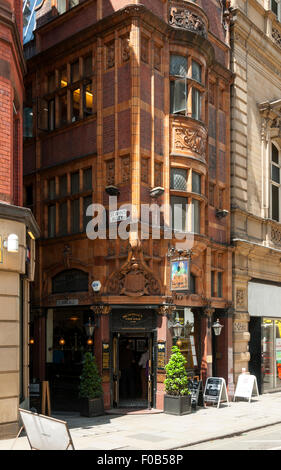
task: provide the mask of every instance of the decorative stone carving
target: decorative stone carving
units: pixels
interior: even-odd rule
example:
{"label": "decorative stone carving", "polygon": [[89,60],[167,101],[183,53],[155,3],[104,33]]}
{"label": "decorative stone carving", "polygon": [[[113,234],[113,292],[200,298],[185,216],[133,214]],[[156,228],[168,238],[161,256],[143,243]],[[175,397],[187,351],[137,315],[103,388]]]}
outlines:
{"label": "decorative stone carving", "polygon": [[233,331],[238,333],[243,332],[247,332],[248,330],[248,326],[246,322],[234,322],[233,325]]}
{"label": "decorative stone carving", "polygon": [[114,67],[115,63],[115,44],[116,43],[112,42],[106,45],[106,66],[108,69]]}
{"label": "decorative stone carving", "polygon": [[174,149],[182,151],[186,150],[194,152],[205,158],[206,152],[207,137],[206,133],[199,128],[195,129],[190,128],[181,126],[176,126],[174,129],[174,134],[173,145]]}
{"label": "decorative stone carving", "polygon": [[112,274],[109,278],[105,287],[105,292],[109,295],[123,295],[137,297],[159,295],[161,294],[161,289],[160,282],[155,277],[152,271],[145,265],[142,252],[139,246],[131,248],[127,261],[120,270]]}
{"label": "decorative stone carving", "polygon": [[146,63],[149,63],[149,39],[144,36],[142,36],[141,39],[141,60]]}
{"label": "decorative stone carving", "polygon": [[271,241],[276,244],[279,245],[281,245],[281,231],[279,229],[272,227],[271,230]]}
{"label": "decorative stone carving", "polygon": [[206,38],[207,36],[206,26],[201,17],[200,17],[191,11],[187,9],[179,8],[175,7],[171,7],[170,12],[170,17],[169,22],[171,26],[183,28],[200,35]]}
{"label": "decorative stone carving", "polygon": [[121,158],[121,167],[122,183],[126,183],[130,182],[130,156],[126,156]]}
{"label": "decorative stone carving", "polygon": [[127,62],[130,58],[130,41],[129,36],[126,36],[121,39],[121,50],[122,60],[123,62]]}
{"label": "decorative stone carving", "polygon": [[109,185],[114,185],[115,183],[115,160],[113,159],[106,161],[106,184]]}
{"label": "decorative stone carving", "polygon": [[241,308],[246,306],[246,291],[247,290],[238,288],[237,290],[236,288],[236,306]]}
{"label": "decorative stone carving", "polygon": [[272,28],[272,37],[274,41],[277,45],[281,47],[281,34],[276,28]]}

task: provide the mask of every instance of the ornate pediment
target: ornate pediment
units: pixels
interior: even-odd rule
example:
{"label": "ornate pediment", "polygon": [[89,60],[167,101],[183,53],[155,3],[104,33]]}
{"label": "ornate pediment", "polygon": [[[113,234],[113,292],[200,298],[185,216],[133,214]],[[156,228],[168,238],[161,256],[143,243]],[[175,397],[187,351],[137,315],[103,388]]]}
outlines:
{"label": "ornate pediment", "polygon": [[160,281],[156,278],[154,274],[146,265],[143,259],[143,255],[142,251],[139,247],[134,249],[131,247],[127,261],[120,270],[113,273],[109,278],[105,286],[105,295],[121,295],[137,297],[144,296],[148,296],[161,295],[161,286]]}

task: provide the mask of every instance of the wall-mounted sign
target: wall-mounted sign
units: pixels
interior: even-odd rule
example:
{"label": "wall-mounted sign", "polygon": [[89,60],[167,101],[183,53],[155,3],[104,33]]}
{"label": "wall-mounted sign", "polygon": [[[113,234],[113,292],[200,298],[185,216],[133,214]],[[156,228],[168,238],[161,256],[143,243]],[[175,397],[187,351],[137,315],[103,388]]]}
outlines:
{"label": "wall-mounted sign", "polygon": [[121,317],[123,321],[126,321],[132,323],[136,323],[142,320],[143,318],[143,314],[141,313],[126,313],[121,316]]}
{"label": "wall-mounted sign", "polygon": [[110,347],[109,343],[102,343],[102,369],[104,370],[108,370],[110,367]]}
{"label": "wall-mounted sign", "polygon": [[56,303],[57,306],[70,306],[77,305],[79,304],[79,300],[77,299],[63,299],[61,300],[57,300]]}
{"label": "wall-mounted sign", "polygon": [[188,291],[190,288],[190,259],[181,258],[183,259],[171,260],[171,291]]}
{"label": "wall-mounted sign", "polygon": [[163,342],[158,342],[157,349],[157,368],[160,369],[164,370],[165,368],[165,362],[166,344]]}
{"label": "wall-mounted sign", "polygon": [[109,217],[109,221],[110,223],[114,223],[128,219],[127,218],[127,210],[125,209],[121,209],[114,211],[110,211]]}

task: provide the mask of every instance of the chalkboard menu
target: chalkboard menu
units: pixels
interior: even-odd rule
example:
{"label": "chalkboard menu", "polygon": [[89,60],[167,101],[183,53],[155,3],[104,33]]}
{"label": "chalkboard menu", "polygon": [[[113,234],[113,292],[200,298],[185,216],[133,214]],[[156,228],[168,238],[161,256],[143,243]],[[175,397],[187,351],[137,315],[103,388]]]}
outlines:
{"label": "chalkboard menu", "polygon": [[228,403],[228,399],[225,380],[223,378],[213,377],[208,377],[205,385],[204,396],[204,405],[206,401],[207,402],[218,404],[218,408],[219,407],[221,401],[227,401]]}
{"label": "chalkboard menu", "polygon": [[199,394],[201,390],[202,392],[202,381],[194,377],[193,379],[189,379],[188,383],[188,387],[191,393],[191,403],[193,408],[196,408],[198,404],[199,398]]}

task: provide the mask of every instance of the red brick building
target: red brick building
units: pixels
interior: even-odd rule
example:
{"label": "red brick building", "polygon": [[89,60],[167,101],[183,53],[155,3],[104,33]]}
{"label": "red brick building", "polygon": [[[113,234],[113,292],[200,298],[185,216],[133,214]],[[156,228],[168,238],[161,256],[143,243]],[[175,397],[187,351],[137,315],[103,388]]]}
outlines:
{"label": "red brick building", "polygon": [[23,173],[22,164],[23,148],[22,141],[23,101],[24,89],[23,80],[26,69],[23,55],[21,34],[22,28],[22,2],[11,0],[4,1],[0,0],[0,7],[0,438],[15,435],[18,431],[18,406],[28,406],[29,390],[29,371],[28,330],[29,314],[30,282],[34,279],[35,240],[39,235],[38,227],[30,210],[22,207],[23,195]]}
{"label": "red brick building", "polygon": [[[68,405],[73,410],[77,405],[77,390],[83,353],[87,348],[94,348],[103,381],[105,407],[139,405],[163,408],[165,365],[168,359],[173,339],[172,323],[176,317],[185,327],[180,344],[187,358],[189,372],[204,379],[211,374],[225,378],[232,385],[232,251],[230,245],[230,141],[229,133],[230,91],[228,12],[221,1],[147,0],[131,3],[124,0],[106,0],[62,1],[43,2],[37,9],[37,26],[34,43],[27,44],[28,66],[25,108],[33,113],[33,125],[27,131],[24,149],[25,203],[33,209],[42,231],[39,247],[39,269],[33,299],[33,378],[50,380],[53,404],[58,408]],[[117,194],[117,208],[126,203],[133,204],[139,219],[142,204],[171,205],[172,211],[163,210],[161,239],[153,239],[150,225],[148,238],[143,239],[137,229],[132,231],[128,239],[110,239],[108,231],[103,239],[91,240],[86,233],[87,222],[86,209],[92,203],[102,204],[108,211],[109,194]],[[170,289],[171,264],[179,256],[191,272],[186,276],[189,284],[178,293]],[[129,398],[125,395],[122,346],[128,340],[136,361],[130,375],[136,385]],[[178,232],[187,231],[193,234],[191,252],[179,252],[175,237],[169,240],[164,237],[163,226],[171,223]],[[141,396],[140,370],[137,366],[140,355],[147,345],[149,352],[149,379],[144,401]],[[95,323],[94,346],[87,343],[85,324],[89,318]],[[222,335],[215,341],[211,325],[218,317],[223,325]],[[188,209],[178,217],[176,208],[179,204]],[[93,292],[92,281],[100,281],[101,289]]]}

